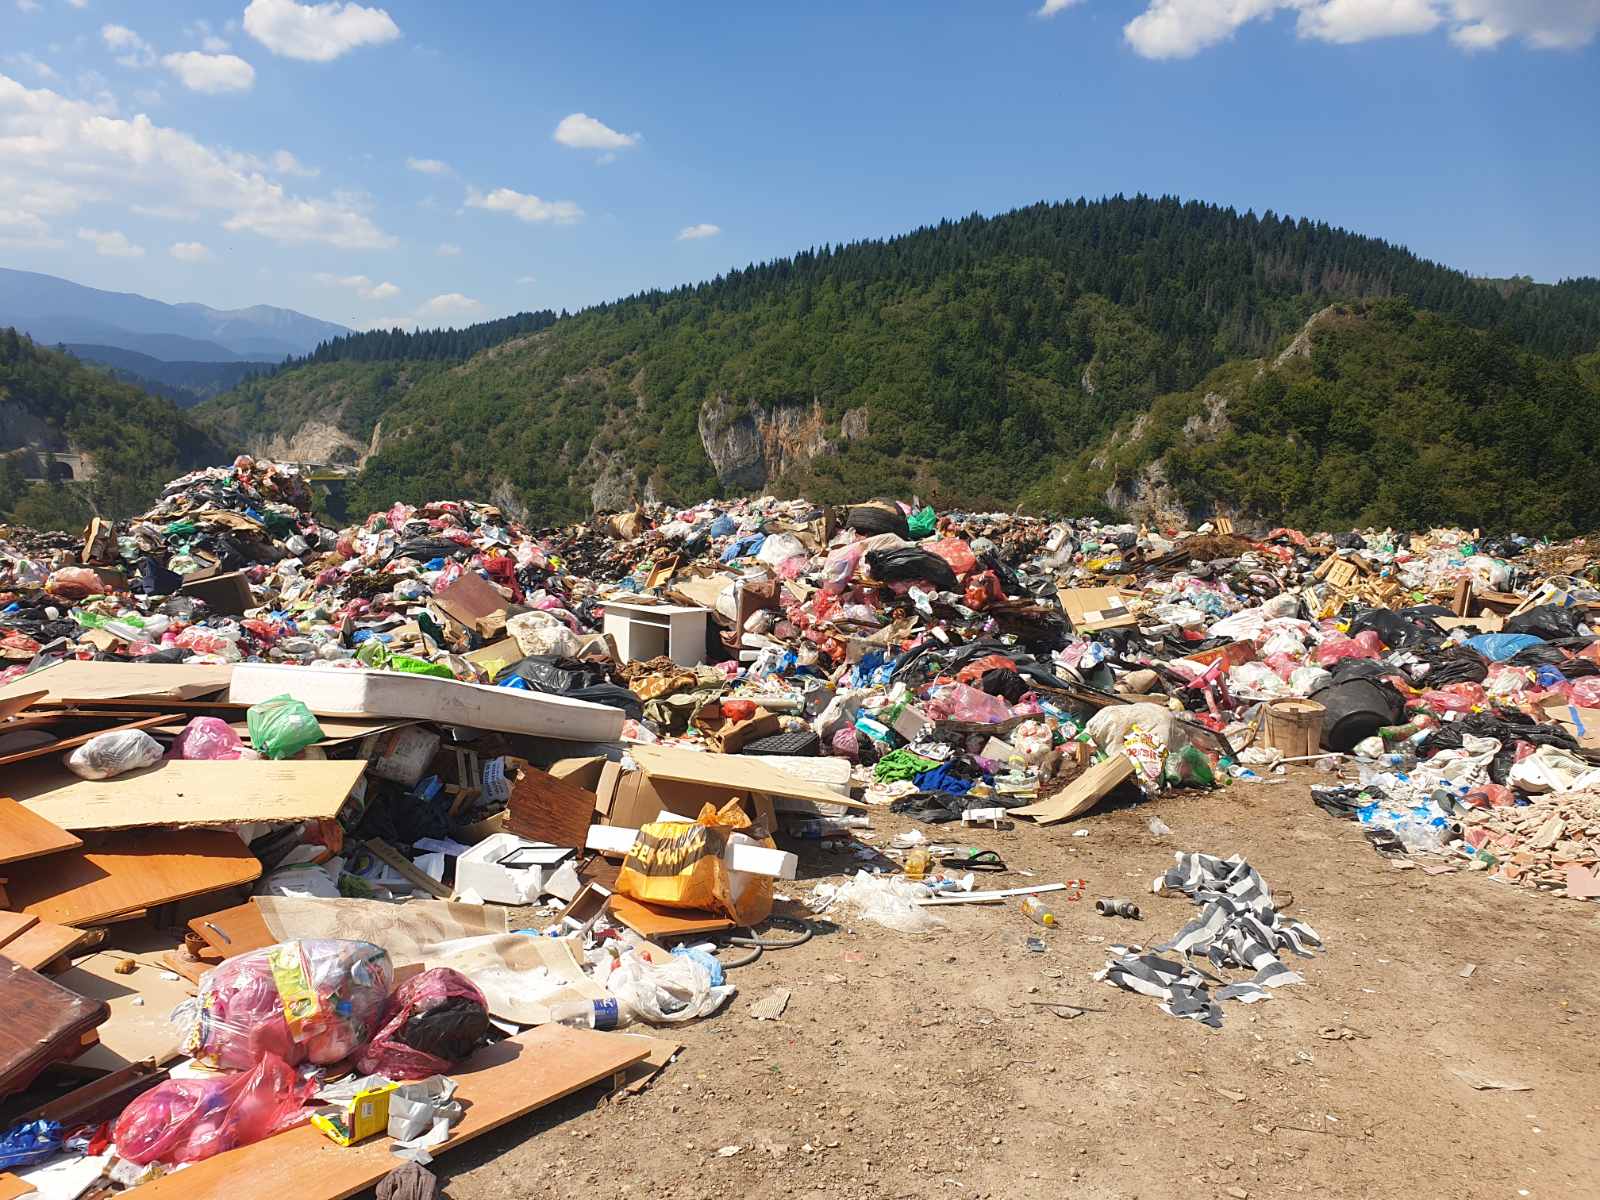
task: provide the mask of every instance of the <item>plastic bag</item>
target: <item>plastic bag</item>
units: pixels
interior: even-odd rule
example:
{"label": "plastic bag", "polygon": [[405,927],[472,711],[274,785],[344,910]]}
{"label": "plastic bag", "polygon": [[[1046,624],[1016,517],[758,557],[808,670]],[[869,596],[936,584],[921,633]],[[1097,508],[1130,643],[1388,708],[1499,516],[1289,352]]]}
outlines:
{"label": "plastic bag", "polygon": [[60,568],[52,573],[46,585],[47,590],[53,594],[69,600],[81,599],[87,596],[106,593],[108,589],[97,573],[88,567],[77,566]]}
{"label": "plastic bag", "polygon": [[[635,899],[672,908],[713,909],[746,927],[761,923],[772,913],[773,878],[732,870],[724,857],[731,841],[753,825],[736,798],[719,810],[707,803],[694,822],[655,822],[643,825],[619,872],[615,891]],[[775,849],[771,837],[750,840]]]}
{"label": "plastic bag", "polygon": [[909,536],[913,539],[920,540],[929,536],[935,531],[937,520],[935,511],[932,506],[926,506],[921,509],[913,511],[907,519],[907,525]]}
{"label": "plastic bag", "polygon": [[961,588],[959,580],[948,562],[942,557],[925,549],[911,548],[867,552],[866,557],[867,567],[873,578],[885,582],[927,581],[943,592],[959,592]]}
{"label": "plastic bag", "polygon": [[357,1059],[357,1069],[364,1074],[378,1074],[393,1080],[415,1080],[450,1071],[484,1041],[490,1027],[486,1001],[481,991],[465,976],[449,968],[433,968],[407,980],[398,987],[385,1006],[381,1029]]}
{"label": "plastic bag", "polygon": [[187,760],[235,760],[243,758],[249,753],[242,740],[227,722],[215,717],[196,717],[187,724],[174,741],[171,750],[171,758]]}
{"label": "plastic bag", "polygon": [[900,876],[875,876],[860,871],[853,878],[837,888],[827,885],[818,888],[818,896],[857,913],[861,918],[902,933],[926,933],[946,928],[948,922],[918,903],[932,894],[927,887]]}
{"label": "plastic bag", "polygon": [[1381,639],[1375,631],[1365,630],[1352,638],[1332,637],[1321,643],[1314,652],[1313,659],[1317,665],[1328,667],[1338,660],[1348,658],[1375,659],[1380,657],[1384,649]]}
{"label": "plastic bag", "polygon": [[506,622],[506,634],[514,638],[523,656],[548,656],[568,658],[577,656],[581,647],[578,637],[558,618],[549,613],[536,610],[514,615]]}
{"label": "plastic bag", "polygon": [[856,541],[835,548],[828,553],[824,569],[824,590],[831,592],[843,592],[847,589],[857,570],[866,547],[864,542]]}
{"label": "plastic bag", "polygon": [[967,542],[958,538],[945,538],[938,541],[926,543],[924,549],[944,559],[958,577],[964,577],[976,567],[977,559]]}
{"label": "plastic bag", "polygon": [[59,1123],[47,1120],[36,1120],[13,1126],[0,1135],[0,1171],[8,1171],[14,1168],[30,1166],[49,1158],[59,1150],[63,1141],[63,1131]]}
{"label": "plastic bag", "polygon": [[206,1066],[231,1070],[246,1070],[268,1054],[275,1054],[294,1066],[307,1061],[321,1065],[337,1063],[355,1053],[376,1032],[394,977],[386,951],[367,942],[328,939],[285,942],[236,956],[202,977],[197,998],[181,1007],[175,1016],[186,1028],[183,1049]]}
{"label": "plastic bag", "polygon": [[152,766],[161,761],[164,754],[162,746],[143,730],[123,730],[102,734],[71,751],[65,758],[65,764],[75,775],[88,780],[106,780],[127,772]]}
{"label": "plastic bag", "polygon": [[634,1020],[653,1025],[675,1024],[710,1015],[718,1010],[738,990],[730,985],[712,986],[710,974],[703,965],[687,957],[674,957],[666,963],[651,963],[635,952],[624,956],[604,980],[605,986],[629,1012]]}
{"label": "plastic bag", "polygon": [[212,1079],[174,1079],[162,1083],[133,1100],[116,1120],[111,1136],[120,1157],[141,1166],[154,1162],[189,1163],[259,1141],[308,1118],[304,1107],[317,1086],[314,1080],[299,1081],[293,1069],[280,1057],[268,1053],[247,1073]]}
{"label": "plastic bag", "polygon": [[246,713],[247,726],[253,748],[265,758],[277,760],[290,758],[323,738],[323,731],[307,705],[288,695],[281,695],[251,706]]}
{"label": "plastic bag", "polygon": [[933,720],[950,720],[980,724],[998,724],[1010,718],[1012,714],[1004,700],[962,683],[956,683],[929,703],[926,710]]}

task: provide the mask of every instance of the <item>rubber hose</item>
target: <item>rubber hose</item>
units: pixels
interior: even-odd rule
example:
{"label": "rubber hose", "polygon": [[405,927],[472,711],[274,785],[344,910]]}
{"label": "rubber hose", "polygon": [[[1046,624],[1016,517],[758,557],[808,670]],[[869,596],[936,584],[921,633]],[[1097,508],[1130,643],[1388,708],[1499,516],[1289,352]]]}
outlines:
{"label": "rubber hose", "polygon": [[797,947],[812,939],[813,930],[809,923],[802,920],[775,915],[768,918],[764,924],[790,929],[801,934],[798,938],[774,940],[756,937],[753,927],[747,930],[748,936],[732,935],[727,938],[729,944],[742,947],[751,947],[767,950],[777,950]]}

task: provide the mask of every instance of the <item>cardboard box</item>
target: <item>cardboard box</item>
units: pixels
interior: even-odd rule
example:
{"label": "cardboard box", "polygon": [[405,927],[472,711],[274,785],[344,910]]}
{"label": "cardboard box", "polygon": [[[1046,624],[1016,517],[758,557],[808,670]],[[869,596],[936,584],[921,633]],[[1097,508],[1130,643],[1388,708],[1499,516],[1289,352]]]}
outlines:
{"label": "cardboard box", "polygon": [[219,573],[212,567],[186,575],[180,587],[181,593],[202,600],[215,615],[243,615],[253,604],[249,583],[242,571]]}
{"label": "cardboard box", "polygon": [[690,723],[705,736],[712,747],[722,754],[736,754],[752,741],[779,733],[783,730],[779,717],[758,707],[749,719],[734,720],[724,716],[720,701],[713,701],[695,710]]}
{"label": "cardboard box", "polygon": [[1600,750],[1600,710],[1572,706],[1553,699],[1541,706],[1548,717],[1568,730],[1577,740],[1581,748],[1587,750]]}
{"label": "cardboard box", "polygon": [[1058,592],[1058,598],[1075,632],[1090,633],[1102,630],[1135,626],[1136,620],[1126,607],[1126,601],[1119,589],[1105,587],[1101,588],[1077,588],[1063,589]]}

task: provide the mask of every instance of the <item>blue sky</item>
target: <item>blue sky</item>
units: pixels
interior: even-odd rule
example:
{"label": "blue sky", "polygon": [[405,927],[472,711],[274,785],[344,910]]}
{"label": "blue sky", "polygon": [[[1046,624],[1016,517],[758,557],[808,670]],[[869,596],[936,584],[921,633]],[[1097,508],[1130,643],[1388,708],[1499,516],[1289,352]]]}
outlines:
{"label": "blue sky", "polygon": [[1070,0],[768,4],[394,0],[376,5],[261,0],[0,0],[0,265],[43,271],[97,286],[225,307],[274,303],[361,328],[383,323],[461,324],[521,309],[577,307],[651,286],[671,286],[819,243],[893,234],[930,221],[1047,200],[1143,191],[1326,219],[1478,274],[1600,275],[1595,199],[1600,193],[1600,0]]}

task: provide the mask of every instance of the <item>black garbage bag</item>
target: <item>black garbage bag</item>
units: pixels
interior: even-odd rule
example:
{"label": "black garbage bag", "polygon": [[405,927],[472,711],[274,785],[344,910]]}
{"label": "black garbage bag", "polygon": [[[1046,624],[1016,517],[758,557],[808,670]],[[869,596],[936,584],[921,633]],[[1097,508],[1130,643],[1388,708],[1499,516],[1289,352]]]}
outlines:
{"label": "black garbage bag", "polygon": [[1489,662],[1475,651],[1463,646],[1452,646],[1437,650],[1418,652],[1419,666],[1426,666],[1425,672],[1413,668],[1412,677],[1434,690],[1459,682],[1483,682],[1487,677]]}
{"label": "black garbage bag", "polygon": [[1340,550],[1357,549],[1366,549],[1368,544],[1365,538],[1353,531],[1335,535],[1333,539],[1334,545]]}
{"label": "black garbage bag", "polygon": [[386,562],[398,558],[409,558],[425,563],[437,558],[454,559],[465,559],[476,553],[475,549],[445,538],[417,537],[399,544]]}
{"label": "black garbage bag", "polygon": [[639,720],[643,718],[642,701],[630,690],[614,683],[604,682],[559,693],[568,698],[618,708],[629,718]]}
{"label": "black garbage bag", "polygon": [[937,554],[915,547],[869,552],[866,556],[869,571],[874,579],[887,582],[926,582],[945,592],[960,592],[960,582],[948,562]]}
{"label": "black garbage bag", "polygon": [[1444,631],[1428,617],[1411,619],[1402,613],[1384,608],[1373,608],[1360,613],[1350,622],[1348,634],[1352,638],[1362,632],[1370,630],[1377,633],[1384,645],[1391,648],[1416,646],[1426,641],[1443,639]]}
{"label": "black garbage bag", "polygon": [[885,501],[874,501],[869,503],[854,506],[849,509],[845,522],[846,527],[868,536],[891,533],[907,540],[911,540],[907,518],[896,503]]}
{"label": "black garbage bag", "polygon": [[586,663],[579,659],[547,655],[527,656],[504,669],[495,679],[499,682],[513,675],[523,678],[535,691],[565,695],[576,689],[588,687],[604,682],[610,682],[610,677],[603,669]]}
{"label": "black garbage bag", "polygon": [[165,567],[152,557],[146,556],[139,560],[129,582],[129,591],[149,596],[169,595],[177,592],[182,585],[182,577]]}
{"label": "black garbage bag", "polygon": [[1017,671],[1006,668],[997,667],[984,672],[980,680],[980,689],[987,694],[1003,698],[1010,704],[1017,704],[1030,689],[1029,685]]}
{"label": "black garbage bag", "polygon": [[1552,641],[1581,637],[1579,610],[1552,605],[1541,605],[1508,619],[1505,623],[1503,631],[1508,634],[1528,634]]}

